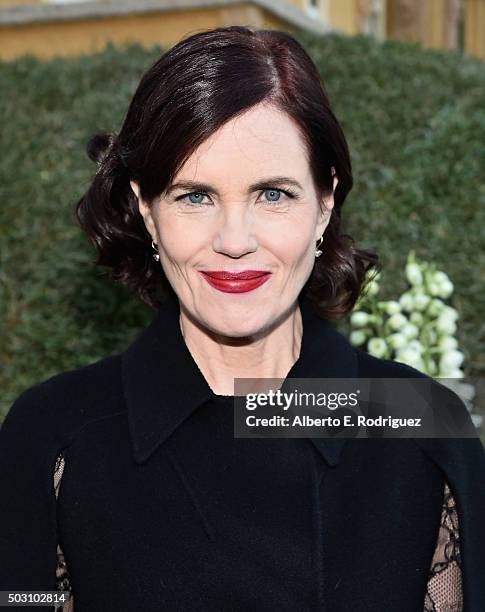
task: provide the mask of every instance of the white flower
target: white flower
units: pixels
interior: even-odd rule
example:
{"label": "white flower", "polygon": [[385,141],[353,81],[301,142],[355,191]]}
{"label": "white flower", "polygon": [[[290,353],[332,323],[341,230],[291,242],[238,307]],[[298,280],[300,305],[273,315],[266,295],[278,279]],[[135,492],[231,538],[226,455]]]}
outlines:
{"label": "white flower", "polygon": [[462,352],[455,349],[451,349],[453,350],[448,351],[441,356],[439,363],[440,367],[440,371],[446,375],[447,372],[452,371],[460,367],[463,362],[464,358],[464,354]]}
{"label": "white flower", "polygon": [[419,312],[416,311],[411,313],[409,318],[410,318],[411,323],[412,323],[419,327],[423,325],[424,321],[424,319],[423,315]]}
{"label": "white flower", "polygon": [[452,294],[454,290],[454,286],[452,282],[448,280],[449,281],[444,281],[440,284],[441,290],[440,296],[443,298],[447,298]]}
{"label": "white flower", "polygon": [[414,297],[412,293],[410,292],[406,292],[401,295],[399,299],[399,303],[401,307],[404,311],[411,312],[414,308]]}
{"label": "white flower", "polygon": [[401,328],[401,332],[407,339],[415,338],[418,336],[419,332],[418,328],[413,324],[411,323],[407,323]]}
{"label": "white flower", "polygon": [[396,332],[388,336],[386,340],[389,346],[395,350],[402,348],[408,344],[408,340],[405,336],[400,333]]}
{"label": "white flower", "polygon": [[424,348],[422,344],[419,340],[415,339],[411,340],[410,340],[408,344],[409,348],[411,348],[415,350],[421,354],[424,350]]}
{"label": "white flower", "polygon": [[367,344],[367,351],[372,355],[379,358],[384,357],[387,353],[387,345],[384,339],[375,337],[370,339]]}
{"label": "white flower", "polygon": [[437,283],[433,282],[432,282],[427,285],[428,291],[432,296],[440,296],[441,294],[441,285]]}
{"label": "white flower", "polygon": [[364,326],[368,323],[369,319],[369,314],[363,311],[354,311],[351,315],[350,320],[351,324],[356,327],[362,327]]}
{"label": "white flower", "polygon": [[430,303],[428,307],[427,312],[430,316],[437,317],[443,312],[446,307],[446,305],[440,299],[434,298],[433,298]]}
{"label": "white flower", "polygon": [[446,335],[453,335],[456,331],[456,324],[454,320],[447,316],[440,315],[436,321],[436,328],[439,333]]}
{"label": "white flower", "polygon": [[416,292],[414,295],[414,305],[416,309],[421,311],[425,309],[428,305],[431,300],[430,296],[429,296],[422,292]]}
{"label": "white flower", "polygon": [[450,319],[455,321],[458,319],[459,315],[457,310],[449,306],[445,305],[445,306],[441,314],[442,316]]}
{"label": "white flower", "polygon": [[399,302],[394,300],[391,300],[383,304],[385,304],[385,310],[388,315],[392,315],[400,312],[401,308],[401,306]]}
{"label": "white flower", "polygon": [[373,281],[372,281],[368,287],[368,295],[372,296],[376,295],[379,291],[379,285],[375,280]]}
{"label": "white flower", "polygon": [[447,351],[452,349],[456,349],[458,346],[458,341],[452,336],[441,336],[438,341],[438,348],[442,351]]}
{"label": "white flower", "polygon": [[423,277],[421,269],[419,265],[415,263],[408,263],[405,268],[406,277],[410,284],[415,286],[423,284]]}
{"label": "white flower", "polygon": [[412,348],[407,347],[397,351],[396,360],[416,368],[420,370],[424,370],[424,363],[421,356],[419,352]]}
{"label": "white flower", "polygon": [[355,330],[357,331],[352,331],[350,334],[350,343],[354,346],[359,346],[365,343],[367,337],[367,333],[363,330]]}
{"label": "white flower", "polygon": [[441,271],[435,271],[433,275],[433,278],[434,282],[438,283],[449,282],[450,280],[447,274]]}
{"label": "white flower", "polygon": [[402,314],[400,313],[396,313],[389,318],[388,323],[391,329],[398,331],[402,328],[408,323],[408,319]]}

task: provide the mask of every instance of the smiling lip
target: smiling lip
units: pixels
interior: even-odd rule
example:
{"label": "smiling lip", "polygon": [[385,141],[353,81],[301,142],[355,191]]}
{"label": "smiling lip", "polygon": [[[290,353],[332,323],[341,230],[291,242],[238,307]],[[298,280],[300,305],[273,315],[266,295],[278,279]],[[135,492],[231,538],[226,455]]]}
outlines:
{"label": "smiling lip", "polygon": [[220,291],[232,293],[240,293],[254,290],[265,282],[270,278],[271,273],[258,270],[245,270],[240,272],[214,271],[201,271],[201,274],[209,284]]}

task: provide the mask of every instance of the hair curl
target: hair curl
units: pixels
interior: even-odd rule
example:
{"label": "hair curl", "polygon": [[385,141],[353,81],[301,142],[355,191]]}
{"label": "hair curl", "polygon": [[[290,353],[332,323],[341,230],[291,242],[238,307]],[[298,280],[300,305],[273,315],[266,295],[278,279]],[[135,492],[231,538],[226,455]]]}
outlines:
{"label": "hair curl", "polygon": [[157,309],[167,294],[173,292],[159,263],[153,261],[150,235],[145,226],[129,181],[137,181],[143,201],[151,202],[166,190],[183,164],[199,145],[228,121],[263,101],[283,111],[296,122],[308,148],[312,176],[319,197],[333,193],[333,172],[338,178],[330,220],[324,234],[323,256],[315,260],[313,271],[303,287],[321,318],[340,319],[350,312],[368,283],[370,268],[380,269],[377,255],[372,251],[357,248],[351,236],[340,233],[341,209],[353,183],[349,150],[343,131],[331,109],[323,82],[313,61],[297,40],[286,32],[238,26],[229,26],[202,31],[182,40],[159,58],[144,74],[131,101],[119,134],[105,132],[94,135],[87,144],[87,154],[99,166],[87,191],[76,204],[76,215],[80,225],[96,248],[97,256],[94,265],[109,267],[113,280],[124,285],[150,307]]}

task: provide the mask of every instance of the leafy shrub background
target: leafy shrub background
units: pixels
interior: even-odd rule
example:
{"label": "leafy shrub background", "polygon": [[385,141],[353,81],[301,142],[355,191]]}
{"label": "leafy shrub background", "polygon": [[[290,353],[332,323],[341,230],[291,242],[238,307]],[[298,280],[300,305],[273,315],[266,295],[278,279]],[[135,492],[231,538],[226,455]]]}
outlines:
{"label": "leafy shrub background", "polygon": [[[0,314],[2,323],[0,334],[0,420],[21,390],[58,372],[81,366],[127,347],[140,328],[149,323],[153,312],[124,290],[113,286],[100,270],[91,267],[95,252],[74,221],[73,206],[88,185],[95,168],[83,151],[90,134],[102,129],[117,130],[141,75],[164,51],[159,46],[148,51],[137,45],[119,48],[110,45],[104,52],[75,59],[56,59],[46,62],[28,56],[11,63],[0,63],[0,113],[2,118],[0,178]],[[379,43],[365,36],[351,37],[334,34],[323,37],[301,32],[297,36],[318,64],[334,110],[348,139],[353,165],[355,185],[343,209],[344,228],[360,245],[376,249],[382,258],[381,299],[392,299],[404,290],[406,282],[402,272],[408,251],[414,248],[418,257],[434,262],[449,275],[455,286],[453,306],[460,312],[458,340],[465,353],[464,373],[476,377],[484,375],[485,284],[485,109],[483,103],[485,64],[478,60],[392,41]],[[349,333],[349,320],[338,322],[339,330]]]}

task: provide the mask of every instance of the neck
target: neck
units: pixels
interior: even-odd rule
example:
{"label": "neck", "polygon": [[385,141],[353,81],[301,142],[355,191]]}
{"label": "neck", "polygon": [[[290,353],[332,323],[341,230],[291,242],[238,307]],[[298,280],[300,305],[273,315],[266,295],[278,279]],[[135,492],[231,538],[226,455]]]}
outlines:
{"label": "neck", "polygon": [[243,338],[237,338],[218,335],[196,324],[181,307],[179,320],[181,331],[189,351],[213,392],[219,395],[234,395],[234,378],[271,378],[284,379],[299,356],[303,331],[302,316],[297,302],[294,307],[271,329],[254,336]]}

